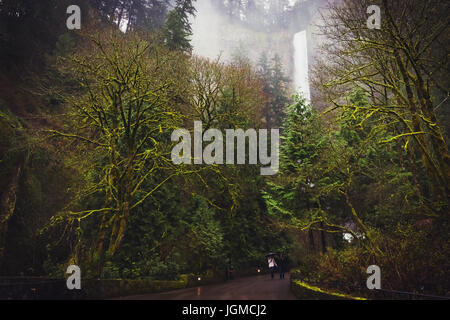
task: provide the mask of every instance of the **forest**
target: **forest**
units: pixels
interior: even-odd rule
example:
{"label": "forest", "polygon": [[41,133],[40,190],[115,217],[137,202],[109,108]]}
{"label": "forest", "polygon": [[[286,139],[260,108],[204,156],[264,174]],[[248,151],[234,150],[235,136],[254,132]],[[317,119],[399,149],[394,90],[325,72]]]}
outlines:
{"label": "forest", "polygon": [[[227,263],[243,274],[267,266],[267,252],[281,252],[287,255],[290,268],[300,270],[304,280],[342,293],[363,295],[369,265],[380,266],[383,288],[443,296],[450,296],[450,179],[449,22],[450,2],[442,0],[350,0],[316,1],[323,6],[317,19],[317,48],[309,70],[310,99],[293,87],[292,72],[276,51],[261,51],[257,60],[250,57],[244,43],[234,49],[230,59],[204,57],[194,52],[192,23],[201,0],[39,0],[0,0],[0,277],[30,277],[65,278],[67,265],[79,265],[86,279],[139,279],[178,280],[182,275],[223,276]],[[203,132],[209,129],[280,129],[279,170],[275,175],[261,175],[262,164],[174,163],[171,158],[174,131],[183,127],[193,131],[195,121],[201,122]],[[273,33],[291,28],[300,10],[311,10],[313,1],[209,0],[228,22],[250,29]],[[369,29],[367,7],[376,4],[381,10],[381,28]],[[69,5],[80,6],[81,29],[68,30]]]}

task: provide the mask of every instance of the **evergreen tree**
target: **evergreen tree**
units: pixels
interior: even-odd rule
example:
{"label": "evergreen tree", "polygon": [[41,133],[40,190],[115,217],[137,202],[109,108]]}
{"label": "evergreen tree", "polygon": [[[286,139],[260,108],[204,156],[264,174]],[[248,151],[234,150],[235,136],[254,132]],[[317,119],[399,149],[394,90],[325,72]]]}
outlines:
{"label": "evergreen tree", "polygon": [[249,58],[248,57],[248,51],[243,42],[240,39],[238,46],[234,48],[234,50],[232,54],[232,62],[239,65],[246,64],[251,64],[251,62]]}
{"label": "evergreen tree", "polygon": [[265,106],[265,116],[268,129],[269,127],[280,127],[284,116],[284,110],[289,102],[289,99],[287,95],[287,86],[289,82],[289,78],[284,73],[282,68],[281,59],[276,53],[270,62],[265,51],[263,52],[259,58],[258,65],[259,73],[264,82],[264,92],[266,93],[268,100]]}
{"label": "evergreen tree", "polygon": [[132,1],[129,11],[129,19],[127,27],[127,30],[132,30],[137,28],[141,28],[147,30],[154,30],[160,27],[164,24],[165,19],[167,15],[168,3],[164,0],[141,0],[139,1]]}
{"label": "evergreen tree", "polygon": [[286,106],[288,105],[289,101],[287,94],[287,86],[290,80],[284,73],[282,67],[280,55],[276,54],[272,60],[273,65],[272,70],[271,84],[273,100],[272,101],[272,112],[273,122],[274,126],[281,126],[282,120],[284,116]]}
{"label": "evergreen tree", "polygon": [[87,0],[93,8],[97,10],[103,20],[116,24],[120,26],[123,22],[127,21],[127,31],[134,30],[139,28],[149,30],[153,30],[159,27],[161,27],[167,14],[168,3],[164,0],[116,0],[112,1],[98,0]]}
{"label": "evergreen tree", "polygon": [[186,52],[191,52],[192,48],[189,37],[193,36],[192,35],[192,30],[189,19],[189,16],[194,16],[196,11],[192,3],[192,0],[177,0],[176,6],[168,15],[165,23],[163,28],[164,30],[165,42],[168,48],[172,50],[178,50]]}

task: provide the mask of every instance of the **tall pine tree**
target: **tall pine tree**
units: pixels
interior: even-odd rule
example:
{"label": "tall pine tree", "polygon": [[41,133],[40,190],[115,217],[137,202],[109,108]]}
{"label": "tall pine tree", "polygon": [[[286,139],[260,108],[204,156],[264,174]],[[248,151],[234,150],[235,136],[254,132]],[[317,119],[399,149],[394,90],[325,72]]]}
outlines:
{"label": "tall pine tree", "polygon": [[168,14],[166,21],[163,28],[164,32],[165,42],[168,48],[172,50],[178,50],[186,52],[192,52],[192,47],[190,43],[190,36],[192,36],[192,30],[189,19],[189,16],[195,16],[196,9],[194,7],[191,0],[177,0],[175,8]]}
{"label": "tall pine tree", "polygon": [[263,52],[259,58],[258,65],[259,73],[264,82],[264,91],[268,98],[265,108],[265,113],[267,128],[274,127],[280,127],[284,116],[286,107],[290,101],[287,93],[288,85],[290,80],[284,73],[281,62],[281,58],[276,53],[273,58],[269,60],[266,52]]}

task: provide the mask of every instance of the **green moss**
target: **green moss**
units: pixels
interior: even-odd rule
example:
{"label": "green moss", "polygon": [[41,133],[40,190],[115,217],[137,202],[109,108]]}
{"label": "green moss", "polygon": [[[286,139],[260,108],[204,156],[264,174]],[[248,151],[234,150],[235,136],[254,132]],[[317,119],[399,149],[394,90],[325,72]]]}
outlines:
{"label": "green moss", "polygon": [[[360,297],[355,297],[350,295],[334,292],[328,291],[315,286],[310,285],[300,280],[292,280],[291,285],[293,289],[294,294],[300,298],[304,298],[308,299],[309,298],[314,299],[312,298],[338,299],[361,300],[367,300],[366,298]],[[295,290],[295,286],[298,286],[300,290]]]}

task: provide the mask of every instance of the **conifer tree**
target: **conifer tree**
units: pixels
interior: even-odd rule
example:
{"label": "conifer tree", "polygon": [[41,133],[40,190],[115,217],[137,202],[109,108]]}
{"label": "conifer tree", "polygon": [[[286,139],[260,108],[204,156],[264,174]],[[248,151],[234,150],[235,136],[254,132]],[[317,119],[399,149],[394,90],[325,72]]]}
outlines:
{"label": "conifer tree", "polygon": [[163,27],[164,31],[166,46],[172,50],[178,50],[186,52],[190,52],[192,49],[190,42],[190,38],[192,35],[192,30],[189,19],[189,16],[194,16],[196,11],[192,3],[192,0],[176,0],[176,6],[168,15],[165,23]]}

